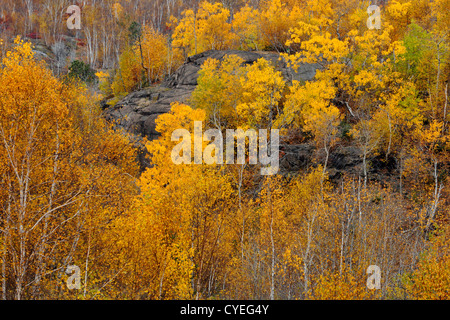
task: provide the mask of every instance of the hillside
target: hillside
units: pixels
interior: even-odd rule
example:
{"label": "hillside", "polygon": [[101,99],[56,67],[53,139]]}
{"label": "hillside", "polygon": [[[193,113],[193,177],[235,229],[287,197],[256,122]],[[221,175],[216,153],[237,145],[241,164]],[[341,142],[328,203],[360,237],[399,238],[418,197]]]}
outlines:
{"label": "hillside", "polygon": [[[407,0],[385,1],[341,0],[186,0],[88,0],[70,4],[68,0],[0,0],[0,293],[3,300],[81,299],[86,300],[172,300],[189,305],[183,300],[449,300],[450,296],[450,181],[448,177],[450,170],[450,0]],[[191,312],[191,308],[167,310],[177,315]]]}
{"label": "hillside", "polygon": [[[159,115],[170,112],[172,102],[189,103],[191,96],[197,85],[198,73],[203,63],[208,59],[216,59],[220,61],[227,55],[235,55],[243,58],[243,65],[250,65],[260,58],[264,58],[274,64],[276,70],[281,72],[284,79],[290,83],[294,80],[299,81],[310,81],[314,79],[315,71],[321,66],[313,64],[304,64],[295,71],[287,66],[285,61],[279,54],[266,52],[257,53],[255,52],[234,50],[218,51],[211,50],[194,56],[189,57],[187,61],[167,79],[163,83],[131,93],[118,102],[113,106],[108,106],[107,101],[102,102],[105,118],[119,128],[130,134],[133,141],[142,141],[143,136],[150,141],[158,138],[161,134],[155,130],[155,121]],[[361,170],[362,158],[362,153],[359,148],[347,143],[339,145],[330,154],[330,177],[338,178],[346,173],[359,174]],[[281,148],[284,155],[280,158],[281,172],[286,173],[294,173],[312,166],[315,150],[314,142],[300,144],[282,143]],[[139,159],[142,169],[150,165],[147,152],[142,143],[138,143],[141,153]],[[380,170],[384,169],[390,164],[381,164],[375,168],[370,177],[374,178]],[[378,181],[383,181],[386,177],[378,176]],[[395,167],[389,169],[390,173],[399,168]]]}

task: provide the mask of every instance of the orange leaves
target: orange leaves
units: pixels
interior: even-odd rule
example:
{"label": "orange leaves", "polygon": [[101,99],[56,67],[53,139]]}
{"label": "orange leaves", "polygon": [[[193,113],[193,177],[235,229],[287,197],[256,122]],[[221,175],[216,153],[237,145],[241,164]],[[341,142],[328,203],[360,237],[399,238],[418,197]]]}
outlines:
{"label": "orange leaves", "polygon": [[406,289],[406,293],[411,299],[430,300],[448,300],[450,297],[450,249],[448,243],[449,230],[448,226],[441,225],[439,232],[431,241],[431,246],[423,255],[420,259],[418,266],[411,274],[404,278],[404,282]]}
{"label": "orange leaves", "polygon": [[134,288],[128,292],[111,291],[110,295],[120,298],[135,298],[145,297],[153,299],[188,299],[192,297],[192,290],[190,286],[192,268],[190,259],[192,252],[188,246],[189,234],[184,232],[189,223],[189,217],[181,216],[172,208],[168,207],[166,202],[171,200],[163,196],[162,190],[158,188],[160,199],[147,193],[143,189],[143,196],[137,198],[135,202],[126,215],[116,219],[113,224],[111,231],[107,234],[104,241],[115,256],[110,257],[116,264],[115,269],[122,269],[124,275],[114,281],[116,286]]}
{"label": "orange leaves", "polygon": [[289,30],[296,25],[303,13],[297,5],[290,7],[283,0],[267,0],[262,3],[260,14],[260,24],[261,40],[265,47],[272,49],[270,50],[284,51],[286,46],[286,42],[289,38]]}
{"label": "orange leaves", "polygon": [[67,109],[63,101],[63,98],[59,97],[62,86],[41,63],[37,63],[33,58],[31,43],[25,43],[18,37],[15,41],[15,46],[13,50],[8,52],[2,62],[4,66],[0,74],[0,85],[2,88],[0,107],[2,111],[6,116],[11,115],[17,120],[26,121],[23,117],[33,115],[38,119],[54,115],[59,116],[63,118],[67,113]]}
{"label": "orange leaves", "polygon": [[318,277],[316,286],[313,293],[310,294],[310,299],[327,300],[355,300],[374,299],[378,296],[381,296],[379,290],[368,290],[366,287],[366,280],[367,276],[364,274],[364,270],[351,270],[348,265],[344,265],[341,271],[327,272]]}
{"label": "orange leaves", "polygon": [[447,40],[450,39],[449,33],[450,29],[450,16],[448,8],[450,7],[450,0],[436,0],[438,1],[433,1],[430,5],[432,9],[432,13],[435,18],[436,16],[436,23],[433,29],[435,33],[440,33],[447,36]]}
{"label": "orange leaves", "polygon": [[412,1],[408,0],[404,1],[400,0],[401,1],[393,1],[387,4],[385,12],[386,12],[385,17],[386,22],[394,26],[395,28],[395,34],[393,34],[393,38],[398,39],[406,29],[407,25],[411,22],[410,18],[413,5]]}
{"label": "orange leaves", "polygon": [[[127,139],[110,130],[100,115],[95,95],[90,96],[85,88],[61,84],[42,63],[34,61],[31,45],[16,39],[16,46],[3,60],[5,67],[0,70],[0,152],[7,157],[0,157],[2,172],[1,180],[0,223],[8,230],[7,245],[2,261],[7,271],[3,275],[10,285],[6,294],[10,298],[35,298],[39,298],[43,292],[59,292],[59,297],[65,297],[65,290],[59,290],[61,276],[66,266],[68,253],[78,264],[92,246],[101,247],[99,237],[91,237],[92,233],[105,227],[114,215],[124,211],[129,204],[129,196],[134,194],[133,175],[138,171],[133,158],[137,155]],[[34,279],[33,286],[24,286],[24,278]],[[17,243],[21,244],[20,253],[14,250]],[[60,273],[48,271],[56,265]]]}

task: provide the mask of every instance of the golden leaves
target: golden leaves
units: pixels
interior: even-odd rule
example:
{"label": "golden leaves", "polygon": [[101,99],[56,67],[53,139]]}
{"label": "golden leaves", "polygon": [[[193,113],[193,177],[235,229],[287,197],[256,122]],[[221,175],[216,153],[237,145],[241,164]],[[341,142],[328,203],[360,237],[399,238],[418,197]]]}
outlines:
{"label": "golden leaves", "polygon": [[[20,276],[11,271],[4,274],[8,282],[18,284],[14,289],[10,288],[8,292],[16,292],[15,297],[38,298],[42,292],[51,292],[60,298],[67,297],[65,290],[59,290],[61,277],[65,267],[64,261],[69,253],[76,263],[82,262],[92,246],[102,247],[99,237],[90,235],[105,228],[114,216],[121,213],[128,207],[130,198],[136,191],[133,181],[137,171],[135,150],[127,139],[111,130],[101,117],[95,94],[90,96],[86,89],[72,84],[63,84],[41,63],[34,60],[31,45],[17,39],[15,48],[3,59],[4,68],[0,69],[0,152],[7,157],[0,157],[2,172],[1,180],[0,217],[2,226],[9,230],[7,237],[8,243],[2,262],[7,270],[20,270]],[[23,287],[23,277],[36,279],[32,287]],[[16,243],[21,243],[20,253],[14,250]],[[55,267],[54,263],[62,264]]]}
{"label": "golden leaves", "polygon": [[229,49],[234,41],[234,35],[231,31],[231,24],[227,22],[231,12],[219,2],[213,4],[202,0],[197,13],[190,9],[186,10],[182,13],[183,17],[180,21],[172,20],[176,26],[173,35],[173,46],[184,50],[185,57],[211,49],[218,50]]}
{"label": "golden leaves", "polygon": [[224,58],[222,62],[212,59],[208,59],[200,70],[199,84],[194,92],[192,101],[194,105],[206,110],[211,121],[215,126],[221,128],[225,125],[245,128],[261,128],[270,126],[279,111],[279,104],[285,86],[285,82],[280,73],[268,61],[263,58],[248,66],[242,66],[242,59],[234,55],[229,55]]}
{"label": "golden leaves", "polygon": [[448,226],[442,225],[439,227],[440,232],[432,239],[430,248],[422,255],[418,264],[418,268],[403,279],[403,281],[408,298],[424,300],[448,300],[450,297],[450,249],[448,245],[448,240],[449,230]]}
{"label": "golden leaves", "polygon": [[285,86],[285,82],[279,71],[275,71],[269,62],[263,58],[261,58],[251,65],[246,67],[245,72],[245,76],[240,79],[243,90],[241,103],[237,105],[236,110],[238,115],[241,119],[243,127],[271,127],[273,119],[278,112],[278,108],[279,102],[282,97],[282,92]]}
{"label": "golden leaves", "polygon": [[260,30],[258,21],[259,17],[259,11],[251,7],[246,4],[239,11],[235,13],[232,22],[232,31],[236,34],[237,48],[241,50],[257,50],[263,47],[263,45],[260,34]]}
{"label": "golden leaves", "polygon": [[[143,86],[162,81],[166,75],[176,69],[181,63],[182,58],[180,52],[169,45],[169,39],[163,34],[148,26],[144,26],[140,38],[133,44],[125,48],[120,57],[119,63],[119,67],[115,74],[114,79],[110,79],[104,74],[100,74],[101,87],[106,95],[110,92],[114,94],[115,100],[111,104],[130,92]],[[110,89],[107,83],[111,80]]]}

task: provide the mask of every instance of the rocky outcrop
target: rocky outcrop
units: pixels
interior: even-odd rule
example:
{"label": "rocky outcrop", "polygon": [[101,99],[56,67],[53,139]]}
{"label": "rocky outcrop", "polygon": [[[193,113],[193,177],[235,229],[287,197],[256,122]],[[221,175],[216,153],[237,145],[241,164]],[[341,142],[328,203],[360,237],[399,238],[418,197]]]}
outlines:
{"label": "rocky outcrop", "polygon": [[[218,51],[212,50],[191,57],[172,75],[162,84],[131,93],[113,106],[105,108],[104,113],[106,118],[136,138],[138,142],[143,137],[153,140],[159,136],[155,129],[155,120],[159,115],[169,112],[171,103],[176,102],[187,103],[197,85],[198,73],[203,63],[209,58],[221,60],[227,55],[235,54],[242,58],[245,64],[250,64],[262,57],[272,62],[276,69],[281,72],[288,83],[294,80],[303,81],[313,80],[319,65],[301,65],[296,73],[281,59],[279,54],[263,52],[227,51]],[[294,172],[306,168],[315,163],[321,163],[320,150],[316,150],[312,144],[304,143],[303,144],[285,145],[281,146],[280,168],[282,172]],[[361,153],[359,149],[351,146],[338,146],[331,152],[328,164],[330,178],[338,178],[344,172],[357,173],[361,171]],[[149,165],[145,157],[146,149],[140,144],[142,152],[139,158],[142,169]]]}
{"label": "rocky outcrop", "polygon": [[[323,150],[318,150],[310,143],[281,145],[280,160],[280,167],[283,172],[295,172],[309,167],[315,164],[324,164],[325,156]],[[338,145],[331,150],[327,165],[329,177],[333,180],[341,177],[345,173],[357,175],[362,171],[362,157],[361,150],[353,146]]]}
{"label": "rocky outcrop", "polygon": [[33,51],[35,58],[44,61],[54,74],[58,75],[65,71],[72,61],[76,60],[77,39],[73,37],[67,36],[60,36],[60,40],[54,43],[51,46],[47,46],[45,43],[38,35],[32,34],[32,38],[28,37],[25,37],[25,40],[31,42],[33,46]]}
{"label": "rocky outcrop", "polygon": [[303,65],[295,72],[289,67],[279,54],[262,52],[251,52],[232,50],[221,51],[211,50],[189,57],[187,60],[179,69],[164,82],[158,86],[147,88],[130,94],[117,103],[116,105],[105,109],[104,113],[107,119],[115,123],[128,132],[137,136],[146,137],[151,140],[156,138],[159,134],[155,130],[155,120],[160,114],[167,113],[170,109],[170,103],[175,102],[186,103],[197,85],[198,72],[205,61],[209,58],[213,58],[221,60],[227,55],[236,55],[240,57],[244,60],[243,64],[251,64],[262,57],[272,62],[276,69],[280,71],[285,79],[289,82],[293,80],[306,81],[314,78],[318,65]]}
{"label": "rocky outcrop", "polygon": [[161,85],[160,86],[148,88],[130,94],[120,101],[114,106],[106,109],[104,112],[107,120],[112,121],[129,133],[142,137],[147,137],[150,141],[156,138],[160,135],[155,129],[155,121],[158,116],[162,114],[170,111],[170,106],[172,102],[180,102],[185,103],[191,95],[193,88],[171,88]]}

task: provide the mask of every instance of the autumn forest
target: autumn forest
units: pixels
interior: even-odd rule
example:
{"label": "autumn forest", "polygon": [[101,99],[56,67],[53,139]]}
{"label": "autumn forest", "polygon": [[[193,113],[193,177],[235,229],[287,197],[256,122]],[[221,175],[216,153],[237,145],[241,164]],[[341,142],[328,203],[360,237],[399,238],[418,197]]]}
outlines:
{"label": "autumn forest", "polygon": [[[0,296],[2,300],[89,299],[127,300],[318,299],[448,300],[450,296],[450,169],[450,0],[83,0],[0,0]],[[174,163],[172,154],[178,143],[172,133],[181,128],[193,133],[195,121],[224,134],[229,129],[255,130],[271,141],[270,131],[279,132],[279,168],[276,174],[261,175],[263,163],[250,163],[250,137],[245,141],[244,163],[211,163],[205,156],[198,164]],[[132,132],[122,125],[131,117],[112,120],[105,115],[121,106],[139,110],[146,122],[151,113],[156,136]],[[169,92],[169,82],[190,93],[181,99],[172,98],[167,110],[130,105],[131,97],[146,91],[156,100]],[[195,67],[195,86],[183,84],[179,77]],[[370,265],[380,272],[377,285],[369,286]],[[205,138],[198,147],[205,153],[212,148]],[[150,103],[153,98],[144,97],[141,103]],[[193,141],[187,145],[197,155]],[[232,156],[243,150],[231,148]],[[220,54],[220,58],[200,58]]]}

